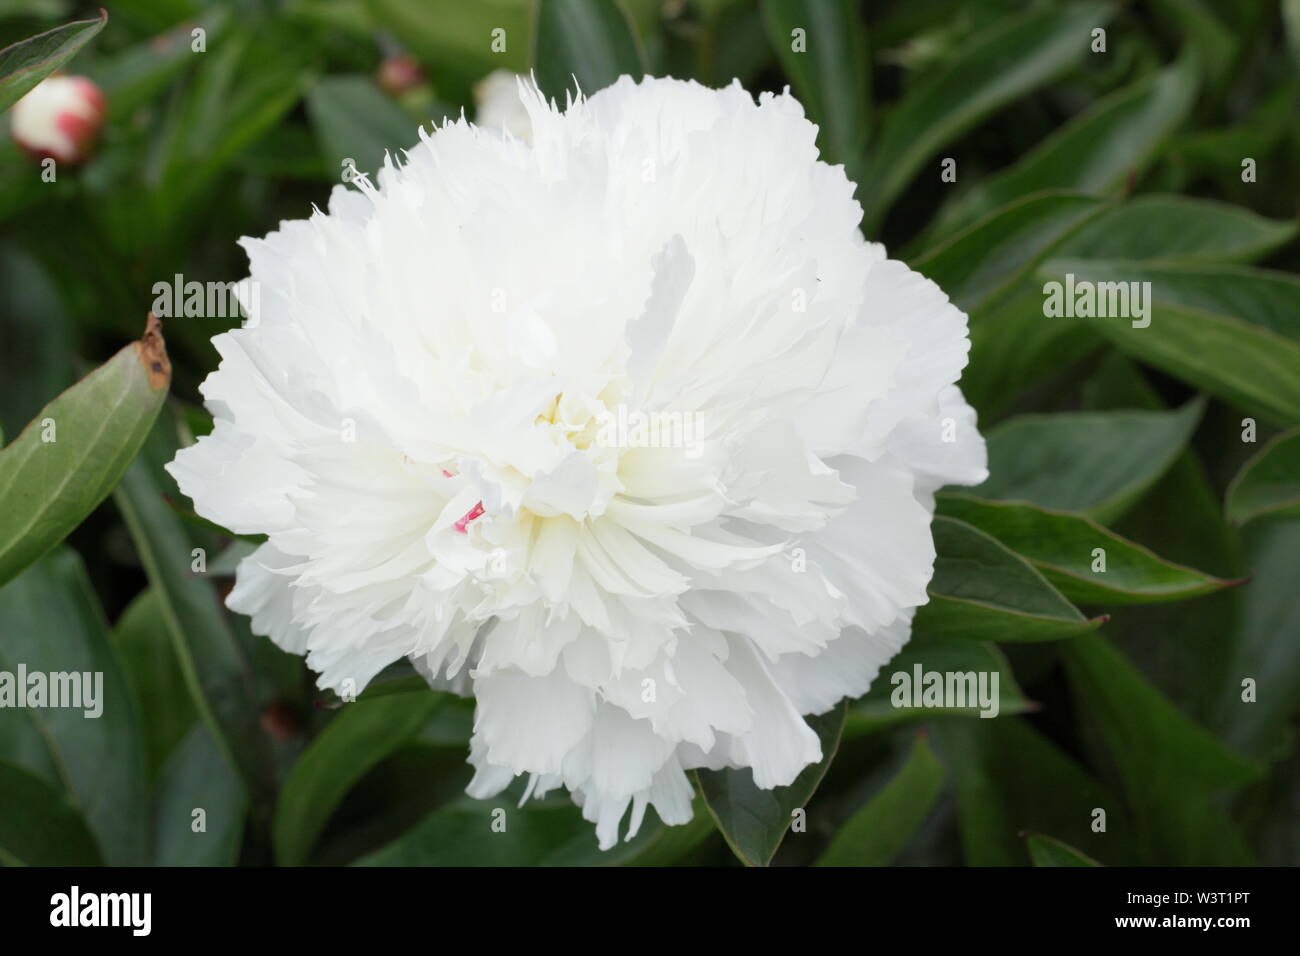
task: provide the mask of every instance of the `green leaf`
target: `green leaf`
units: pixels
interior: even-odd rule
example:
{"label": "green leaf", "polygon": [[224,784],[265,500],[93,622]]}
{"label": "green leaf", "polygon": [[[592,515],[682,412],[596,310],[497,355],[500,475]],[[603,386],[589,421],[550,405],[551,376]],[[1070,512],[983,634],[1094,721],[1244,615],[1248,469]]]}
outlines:
{"label": "green leaf", "polygon": [[1103,213],[1107,206],[1099,200],[1077,193],[1056,191],[1037,194],[1018,199],[995,211],[913,262],[913,267],[937,283],[960,308],[970,313],[986,308],[1014,287],[1067,238]]}
{"label": "green leaf", "polygon": [[286,17],[322,31],[330,31],[364,43],[373,41],[376,27],[363,0],[287,0],[283,8]]}
{"label": "green leaf", "polygon": [[[866,53],[866,41],[859,12],[849,0],[762,0],[760,6],[768,37],[811,120],[817,124],[825,162],[844,164],[851,178],[864,156],[867,138],[869,76]],[[803,29],[806,49],[794,51],[792,33],[795,29]]]}
{"label": "green leaf", "polygon": [[1029,854],[1035,867],[1099,867],[1099,863],[1080,851],[1059,840],[1036,833],[1029,833],[1026,838]]}
{"label": "green leaf", "polygon": [[[462,754],[467,753],[473,733],[473,724],[475,705],[473,698],[463,698],[451,694],[443,695],[443,703],[420,730],[416,738],[419,743],[434,747],[448,748]],[[364,693],[359,700],[368,699]],[[425,682],[426,692],[429,687]]]}
{"label": "green leaf", "polygon": [[183,23],[162,34],[152,37],[108,58],[100,58],[88,68],[87,75],[98,84],[107,102],[108,119],[110,123],[125,123],[135,111],[159,95],[191,67],[200,62],[203,55],[194,52],[192,31],[198,26],[205,30],[208,49],[213,49],[229,19],[229,9],[215,8],[197,22]]}
{"label": "green leaf", "polygon": [[48,404],[14,441],[0,452],[0,585],[9,580],[64,539],[113,489],[142,445],[167,393],[171,370],[159,324],[152,316],[142,339],[123,348],[115,356]]}
{"label": "green leaf", "polygon": [[[1068,321],[1045,321],[1043,314],[1043,295],[1039,287],[1023,281],[1012,295],[970,323],[971,350],[969,363],[961,377],[961,390],[978,413],[985,431],[1011,410],[1026,407],[1026,395],[1039,396],[1062,382],[1069,383],[1078,368],[1092,353],[1102,350],[1106,344],[1081,324]],[[1015,382],[1017,387],[1009,388],[1008,382]]]}
{"label": "green leaf", "polygon": [[[1230,656],[1235,606],[1245,593],[1234,587],[1187,602],[1129,607],[1112,621],[1106,631],[1168,696],[1194,718],[1209,723],[1221,689],[1221,671]],[[1237,549],[1222,514],[1222,498],[1210,486],[1196,448],[1189,445],[1164,475],[1146,493],[1141,502],[1112,527],[1118,535],[1144,543],[1165,558],[1227,578],[1240,579],[1244,571],[1235,556]],[[1163,409],[1163,401],[1134,364],[1119,352],[1111,351],[1084,385],[1081,396],[1085,409],[1100,410],[1136,408]],[[1237,429],[1225,431],[1221,424],[1213,423],[1204,430],[1207,439],[1239,445]]]}
{"label": "green leaf", "polygon": [[1106,618],[1087,619],[1054,588],[1038,571],[991,536],[963,522],[943,516],[935,518],[932,527],[937,555],[933,577],[928,588],[930,602],[918,609],[913,624],[913,631],[936,637],[980,641],[1046,641],[1074,637],[1100,627]]}
{"label": "green leaf", "polygon": [[[157,785],[154,816],[155,866],[233,866],[237,861],[243,834],[246,809],[244,791],[237,775],[216,745],[206,727],[199,725],[193,727],[168,760]],[[196,831],[196,809],[203,810],[203,828]]]}
{"label": "green leaf", "polygon": [[110,865],[142,865],[147,857],[145,757],[134,702],[109,641],[103,615],[77,553],[60,548],[0,590],[0,670],[11,675],[16,686],[25,670],[29,690],[33,674],[42,674],[49,705],[58,684],[63,693],[74,693],[79,685],[82,705],[5,708],[0,723],[26,725],[23,732],[12,728],[7,733],[34,732],[42,749],[6,747],[2,758],[22,764],[67,794],[68,801],[82,813]]}
{"label": "green leaf", "polygon": [[565,795],[530,801],[517,808],[518,798],[504,794],[492,800],[473,800],[466,797],[431,812],[416,827],[388,845],[354,862],[358,866],[565,866],[662,865],[673,862],[713,832],[711,819],[697,798],[691,822],[677,827],[664,827],[650,810],[637,836],[606,851],[599,851],[593,826]]}
{"label": "green leaf", "polygon": [[392,152],[396,159],[399,150],[409,148],[417,142],[419,125],[405,110],[383,93],[372,79],[366,76],[326,76],[307,93],[306,106],[322,152],[330,169],[341,173],[344,161],[351,158],[355,169],[373,178],[382,167],[385,153]]}
{"label": "green leaf", "polygon": [[1227,489],[1225,511],[1229,520],[1236,524],[1242,524],[1259,517],[1267,516],[1272,518],[1300,516],[1300,428],[1296,428],[1275,437],[1260,449],[1239,471]]}
{"label": "green leaf", "polygon": [[[558,846],[578,835],[580,817],[557,800],[542,804],[529,803],[517,810],[509,800],[477,801],[464,798],[427,815],[414,829],[387,846],[356,861],[354,865],[395,867],[418,866],[538,866]],[[504,832],[493,832],[493,814],[497,811],[506,828]],[[585,823],[589,839],[594,843],[591,823]]]}
{"label": "green leaf", "polygon": [[1172,195],[1143,195],[1111,208],[1063,241],[1053,254],[1061,258],[1166,262],[1246,262],[1256,260],[1295,238],[1297,223],[1270,220],[1242,207],[1216,201]]}
{"label": "green leaf", "polygon": [[1287,43],[1291,58],[1295,67],[1300,68],[1300,0],[1282,0],[1282,11]]}
{"label": "green leaf", "polygon": [[366,701],[386,696],[409,694],[427,694],[430,689],[428,681],[418,673],[402,668],[403,673],[395,673],[390,676],[389,669],[383,671],[370,681],[357,700]]}
{"label": "green leaf", "polygon": [[1203,865],[1243,863],[1232,849],[1221,849],[1224,832],[1232,826],[1209,798],[1220,791],[1250,783],[1261,773],[1256,765],[1228,751],[1213,735],[1187,718],[1137,671],[1103,636],[1093,635],[1061,646],[1069,682],[1077,702],[1080,725],[1093,748],[1106,755],[1138,819],[1138,832],[1146,842],[1150,857],[1170,865]]}
{"label": "green leaf", "polygon": [[[180,669],[197,711],[224,755],[238,770],[252,801],[258,802],[273,790],[269,747],[260,723],[254,684],[243,649],[222,608],[213,583],[191,570],[193,544],[163,495],[162,479],[153,460],[163,455],[144,454],[132,465],[113,496],[129,529],[152,588],[156,591]],[[159,430],[159,446],[172,449]]]}
{"label": "green leaf", "polygon": [[[477,0],[473,4],[460,0],[366,0],[366,5],[376,25],[396,37],[428,66],[470,76],[479,76],[493,69],[503,68],[517,72],[526,71],[529,57],[530,18],[532,6],[531,0]],[[498,52],[492,49],[494,29],[504,30],[505,50]]]}
{"label": "green leaf", "polygon": [[536,29],[533,62],[539,90],[563,104],[566,91],[572,92],[574,77],[581,92],[588,96],[610,85],[624,73],[639,82],[645,73],[642,57],[630,22],[619,4],[608,0],[537,0]]}
{"label": "green leaf", "polygon": [[1133,266],[1126,262],[1088,261],[1053,258],[1039,270],[1039,275],[1074,270],[1077,278],[1105,278],[1113,273],[1119,281],[1147,280],[1152,283],[1152,294],[1157,306],[1164,304],[1237,316],[1262,329],[1271,331],[1295,344],[1300,342],[1300,277],[1287,273],[1231,264],[1155,263]]}
{"label": "green leaf", "polygon": [[267,24],[233,34],[203,56],[189,86],[175,88],[172,104],[144,172],[149,185],[156,187],[154,215],[168,229],[189,223],[196,205],[211,191],[218,177],[234,160],[277,125],[298,102],[307,83],[308,71],[302,59],[306,51],[284,29]]}
{"label": "green leaf", "polygon": [[1069,273],[1079,280],[1098,282],[1151,282],[1149,327],[1133,328],[1128,321],[1109,319],[1076,319],[1132,357],[1155,366],[1242,408],[1246,411],[1289,424],[1300,422],[1300,280],[1288,274],[1232,265],[1130,264],[1123,262],[1051,259],[1037,271],[1040,278],[1060,281]]}
{"label": "green leaf", "polygon": [[[961,841],[966,865],[976,866],[1025,865],[1030,861],[1023,834],[1034,830],[1058,833],[1075,845],[1086,845],[1099,858],[1127,866],[1141,861],[1134,840],[1131,815],[1117,798],[1072,758],[1019,717],[1006,720],[939,720],[931,723],[933,742],[955,785]],[[1096,808],[1106,810],[1106,829],[1100,833],[1091,830]]]}
{"label": "green leaf", "polygon": [[1109,194],[1123,186],[1129,176],[1144,168],[1159,147],[1187,115],[1197,87],[1195,61],[1189,56],[1162,72],[1148,76],[1100,102],[1058,130],[1003,173],[985,179],[956,199],[938,221],[937,227],[947,231],[968,224],[976,218],[1019,197],[1048,189],[1070,189],[1093,195]]}
{"label": "green leaf", "polygon": [[976,35],[949,59],[946,67],[911,91],[884,121],[868,179],[872,186],[866,220],[869,226],[877,221],[926,160],[988,115],[1071,69],[1087,55],[1091,28],[1104,26],[1113,12],[1108,3],[1071,3],[1001,20]]}
{"label": "green leaf", "polygon": [[[1210,593],[1235,584],[1165,560],[1146,548],[1115,534],[1084,516],[1020,503],[988,501],[968,494],[945,492],[938,495],[938,513],[964,521],[990,534],[1033,565],[1072,602],[1082,604],[1124,604],[1179,600]],[[1093,571],[1097,559],[1092,552],[1099,547],[1104,551],[1104,571]]]}
{"label": "green leaf", "polygon": [[914,674],[918,665],[922,672],[990,674],[997,678],[997,716],[1013,715],[1037,709],[1024,695],[1005,656],[995,644],[964,640],[937,640],[918,633],[881,672],[866,695],[849,705],[843,739],[848,740],[907,721],[936,716],[956,716],[979,717],[981,709],[977,701],[964,708],[895,706],[892,698],[896,684],[885,675]]}
{"label": "green leaf", "polygon": [[[759,76],[777,64],[769,42],[760,5],[723,0],[721,11],[716,16],[705,14],[707,32],[695,52],[697,56],[707,56],[708,60],[696,71],[695,80],[717,87],[738,78],[747,89],[754,89]],[[659,38],[652,34],[647,38],[643,33],[643,41],[652,48]],[[646,53],[652,65],[660,65],[649,49]],[[677,72],[664,63],[662,71],[669,74]],[[869,99],[869,79],[864,79],[864,91]]]}
{"label": "green leaf", "polygon": [[842,826],[815,865],[820,866],[887,866],[904,849],[912,836],[928,816],[942,792],[945,771],[924,737],[920,735],[900,771]]}
{"label": "green leaf", "polygon": [[97,866],[101,864],[100,852],[80,813],[54,788],[28,770],[0,760],[0,866]]}
{"label": "green leaf", "polygon": [[[1098,345],[1087,324],[1044,319],[1041,280],[1029,282],[1036,267],[1049,257],[1065,257],[1071,249],[1115,248],[1117,258],[1206,258],[1255,255],[1284,240],[1292,226],[1273,223],[1226,205],[1149,196],[1123,205],[1105,204],[1082,194],[1057,191],[1022,197],[991,213],[915,261],[914,266],[937,282],[959,306],[971,313],[971,362],[963,377],[963,391],[985,420],[998,416],[1019,393],[1005,386],[1008,381],[1029,384],[1083,358]],[[1042,183],[1069,182],[1068,173],[1080,169],[1052,153],[1050,168],[1062,170],[1057,179],[1042,176]],[[949,229],[969,220],[945,221]],[[1026,179],[1026,189],[1039,187]],[[1082,180],[1076,185],[1092,188]]]}
{"label": "green leaf", "polygon": [[1200,129],[1176,138],[1170,147],[1179,162],[1187,165],[1189,173],[1202,174],[1214,181],[1226,192],[1244,196],[1245,190],[1253,190],[1256,184],[1243,184],[1240,178],[1242,170],[1241,162],[1244,157],[1261,158],[1273,153],[1294,127],[1294,116],[1300,97],[1300,80],[1294,79],[1271,90],[1242,115],[1233,117],[1228,126]]}
{"label": "green leaf", "polygon": [[1157,18],[1166,22],[1180,34],[1183,48],[1199,53],[1197,66],[1206,78],[1206,99],[1218,95],[1223,80],[1235,72],[1241,47],[1246,40],[1251,28],[1242,22],[1236,25],[1240,35],[1224,23],[1199,0],[1156,0],[1153,4]]}
{"label": "green leaf", "polygon": [[[1244,569],[1252,578],[1242,590],[1231,660],[1218,671],[1221,685],[1216,727],[1223,727],[1225,739],[1235,749],[1259,760],[1278,760],[1295,744],[1294,721],[1300,710],[1300,696],[1294,692],[1300,684],[1300,642],[1293,637],[1300,633],[1300,603],[1295,596],[1296,571],[1300,566],[1300,520],[1258,522],[1243,529]],[[1254,681],[1254,699],[1245,699],[1245,679]]]}
{"label": "green leaf", "polygon": [[985,498],[1022,501],[1052,509],[1080,512],[1105,524],[1122,514],[1169,468],[1185,446],[1200,419],[1206,403],[1195,399],[1180,409],[1166,412],[1137,411],[1087,412],[1019,416],[999,425],[987,434],[990,478],[971,492]]}
{"label": "green leaf", "polygon": [[749,866],[768,866],[792,824],[794,811],[805,808],[823,778],[838,747],[846,716],[846,704],[842,703],[824,714],[804,717],[808,724],[817,734],[821,742],[822,760],[805,768],[789,786],[761,789],[755,785],[751,769],[700,770],[696,772],[700,792],[724,837],[737,858]]}
{"label": "green leaf", "polygon": [[985,421],[995,418],[1021,391],[1007,388],[1007,381],[1029,384],[1078,359],[1099,345],[1091,334],[1072,323],[1044,322],[1042,293],[1032,271],[1077,232],[1103,216],[1109,204],[1082,194],[1056,191],[1024,197],[992,213],[913,262],[913,266],[937,282],[957,305],[970,312],[971,360],[962,377],[963,392]]}
{"label": "green leaf", "polygon": [[91,20],[75,21],[26,39],[0,50],[0,112],[5,111],[41,81],[66,63],[101,30],[107,21],[107,12],[101,9],[99,18]]}
{"label": "green leaf", "polygon": [[140,710],[146,755],[152,777],[157,774],[174,748],[185,736],[198,718],[169,636],[163,608],[158,592],[150,588],[141,593],[123,612],[113,627],[112,642],[122,662],[124,671]]}
{"label": "green leaf", "polygon": [[1296,807],[1300,805],[1300,749],[1293,748],[1290,754],[1280,763],[1273,768],[1267,787],[1260,787],[1259,819],[1251,835],[1259,866],[1290,868],[1300,856],[1300,830],[1295,825]]}
{"label": "green leaf", "polygon": [[628,866],[645,867],[666,866],[680,863],[683,858],[716,832],[713,819],[699,796],[692,803],[693,816],[688,823],[668,827],[649,814],[636,838],[603,852],[596,847],[591,837],[591,823],[584,821],[586,826],[565,844],[547,854],[543,861],[545,866]]}
{"label": "green leaf", "polygon": [[[75,352],[74,321],[60,292],[54,275],[23,243],[11,241],[0,244],[0,287],[5,290],[6,347],[0,352],[0,422],[11,436],[17,434],[26,423],[37,417],[48,396],[58,394],[75,382],[73,359]],[[19,179],[0,170],[0,182]]]}
{"label": "green leaf", "polygon": [[120,15],[122,23],[130,26],[132,32],[144,32],[157,33],[183,20],[194,17],[201,10],[202,0],[114,0],[114,15]]}
{"label": "green leaf", "polygon": [[334,809],[350,789],[366,772],[402,745],[419,730],[443,700],[443,695],[427,690],[423,693],[400,694],[347,703],[295,764],[281,794],[273,822],[273,839],[278,864],[290,866],[303,864]]}

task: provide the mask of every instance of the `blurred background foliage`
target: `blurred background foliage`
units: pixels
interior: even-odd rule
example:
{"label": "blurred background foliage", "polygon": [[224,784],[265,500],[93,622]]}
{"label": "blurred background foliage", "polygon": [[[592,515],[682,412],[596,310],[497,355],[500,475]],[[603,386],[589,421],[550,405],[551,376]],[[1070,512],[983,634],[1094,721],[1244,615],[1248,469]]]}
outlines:
{"label": "blurred background foliage", "polygon": [[[93,78],[108,98],[108,118],[95,158],[48,184],[0,126],[0,422],[9,441],[57,395],[139,333],[159,280],[235,281],[246,273],[237,237],[262,234],[324,203],[348,156],[373,173],[386,150],[413,145],[418,125],[476,111],[474,87],[493,70],[535,71],[542,88],[561,97],[570,74],[590,93],[625,72],[741,82],[753,92],[792,86],[819,125],[822,153],[858,181],[866,235],[936,280],[971,315],[972,362],[962,383],[989,437],[993,477],[971,493],[941,495],[937,576],[913,642],[867,697],[816,721],[834,759],[779,793],[759,793],[739,774],[702,775],[696,821],[680,829],[654,826],[607,855],[563,796],[510,811],[508,838],[489,831],[489,807],[463,797],[472,704],[429,692],[399,672],[344,707],[315,691],[309,672],[220,607],[236,561],[253,546],[195,518],[160,465],[209,426],[196,387],[217,361],[208,340],[233,320],[204,317],[167,322],[173,394],[117,489],[57,549],[0,589],[0,668],[104,670],[107,702],[100,721],[58,711],[0,713],[0,862],[483,864],[487,863],[1164,864],[1296,863],[1300,858],[1300,600],[1300,245],[1295,240],[1300,191],[1300,1],[1159,0],[1125,3],[1004,0],[474,0],[112,0],[107,24],[64,69]],[[919,663],[932,670],[996,670],[1003,680],[1000,718],[890,707],[886,675]],[[1043,283],[1065,275],[1153,282],[1154,324],[1044,318]],[[0,47],[97,11],[69,0],[0,0]],[[418,84],[394,96],[378,80],[383,62],[405,54],[424,70]],[[796,807],[806,810],[806,830],[781,838]],[[1105,578],[1089,569],[1096,546],[1112,561]],[[191,808],[207,809],[207,833],[191,833]],[[4,510],[16,511],[12,454]],[[205,574],[190,571],[197,547],[210,556]],[[1242,702],[1244,678],[1257,682],[1257,701]],[[491,49],[492,29],[506,29],[506,50]],[[956,182],[942,180],[942,160],[955,159]],[[194,27],[205,30],[205,52],[192,51]]]}

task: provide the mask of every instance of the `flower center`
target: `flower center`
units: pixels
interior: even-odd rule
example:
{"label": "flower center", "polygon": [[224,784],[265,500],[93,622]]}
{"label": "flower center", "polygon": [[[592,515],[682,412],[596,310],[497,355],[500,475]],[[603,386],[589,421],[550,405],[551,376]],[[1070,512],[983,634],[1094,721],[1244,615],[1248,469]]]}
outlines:
{"label": "flower center", "polygon": [[484,509],[483,502],[480,501],[468,512],[454,524],[455,529],[460,533],[467,534],[467,526],[469,522],[484,514]]}

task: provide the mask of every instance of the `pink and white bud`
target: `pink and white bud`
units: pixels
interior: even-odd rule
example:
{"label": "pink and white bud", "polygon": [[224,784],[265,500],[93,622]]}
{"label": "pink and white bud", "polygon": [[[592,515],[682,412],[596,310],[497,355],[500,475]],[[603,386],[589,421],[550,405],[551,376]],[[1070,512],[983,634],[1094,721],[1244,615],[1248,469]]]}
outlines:
{"label": "pink and white bud", "polygon": [[408,55],[397,55],[385,59],[380,65],[377,72],[377,80],[382,89],[392,97],[398,97],[416,88],[425,82],[425,74],[415,59]]}
{"label": "pink and white bud", "polygon": [[103,124],[105,113],[105,99],[98,87],[86,77],[56,75],[43,80],[11,108],[11,130],[14,139],[23,150],[37,158],[53,157],[58,163],[77,164],[88,158]]}

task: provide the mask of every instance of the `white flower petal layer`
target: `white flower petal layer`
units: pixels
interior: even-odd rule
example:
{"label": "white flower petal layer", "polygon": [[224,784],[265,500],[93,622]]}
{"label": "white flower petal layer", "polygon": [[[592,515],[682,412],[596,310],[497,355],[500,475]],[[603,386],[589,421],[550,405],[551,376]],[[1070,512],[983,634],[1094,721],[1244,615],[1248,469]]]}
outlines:
{"label": "white flower petal layer", "polygon": [[266,533],[269,541],[241,564],[229,604],[285,649],[306,655],[323,688],[357,692],[384,666],[407,657],[436,686],[476,696],[472,795],[489,796],[526,774],[531,795],[566,786],[606,847],[638,828],[648,805],[668,824],[690,819],[689,768],[750,767],[760,788],[787,784],[822,752],[804,717],[864,691],[905,641],[933,570],[932,493],[943,484],[983,480],[985,448],[956,383],[968,351],[965,316],[931,283],[860,237],[860,210],[842,170],[818,162],[814,129],[790,95],[752,97],[737,84],[717,91],[674,80],[622,81],[560,112],[521,84],[531,140],[451,122],[356,190],[336,189],[328,210],[245,244],[256,289],[246,326],[215,339],[223,361],[202,387],[217,426],[169,467],[201,515],[243,533]]}

